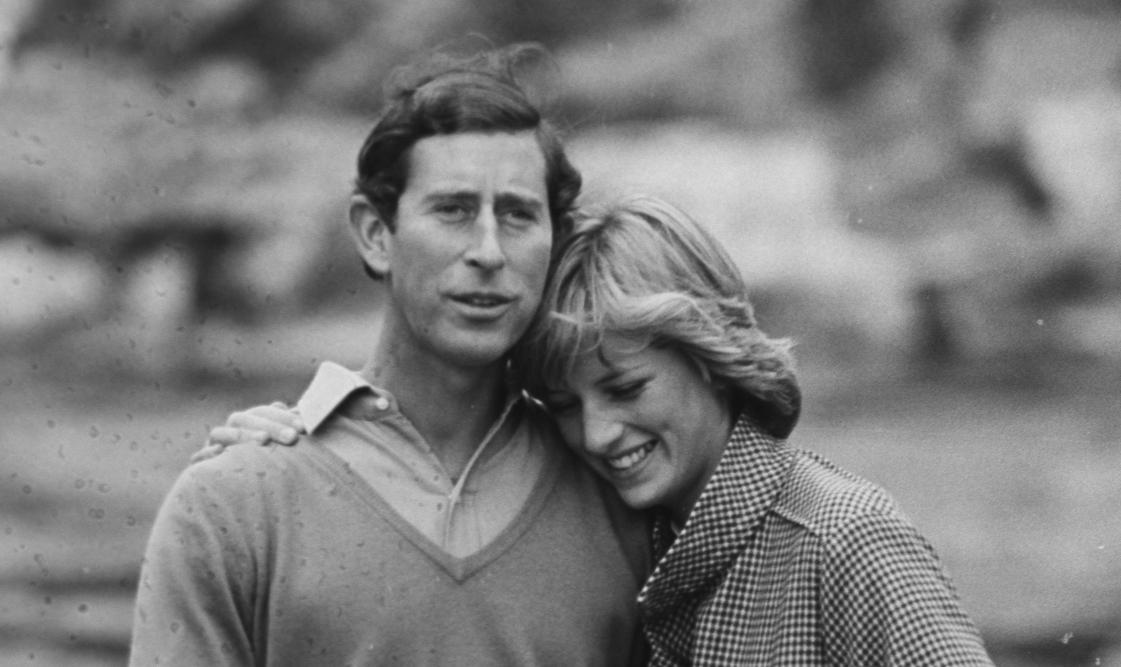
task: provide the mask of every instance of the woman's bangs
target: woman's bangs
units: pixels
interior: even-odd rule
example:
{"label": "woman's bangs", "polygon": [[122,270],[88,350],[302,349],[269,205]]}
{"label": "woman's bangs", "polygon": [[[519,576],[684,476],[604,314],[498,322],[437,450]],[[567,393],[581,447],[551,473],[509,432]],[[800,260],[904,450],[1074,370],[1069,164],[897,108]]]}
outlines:
{"label": "woman's bangs", "polygon": [[563,387],[582,349],[587,346],[586,339],[589,335],[594,335],[594,330],[585,323],[566,315],[552,311],[547,317],[542,345],[538,348],[541,352],[542,358],[538,360],[540,371],[540,379],[545,388],[554,388]]}
{"label": "woman's bangs", "polygon": [[594,260],[581,263],[558,276],[557,285],[550,301],[543,339],[542,379],[548,386],[562,386],[579,358],[600,348],[605,332],[611,327],[613,304],[619,295],[607,286],[612,281],[605,273],[605,267],[601,261]]}

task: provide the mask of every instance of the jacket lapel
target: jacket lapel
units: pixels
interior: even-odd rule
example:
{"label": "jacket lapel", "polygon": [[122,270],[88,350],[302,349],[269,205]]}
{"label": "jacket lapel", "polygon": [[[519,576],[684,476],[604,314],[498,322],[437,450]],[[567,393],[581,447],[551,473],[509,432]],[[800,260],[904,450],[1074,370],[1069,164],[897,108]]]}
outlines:
{"label": "jacket lapel", "polygon": [[740,417],[718,466],[699,498],[683,529],[670,545],[670,527],[666,516],[657,518],[654,533],[654,544],[660,559],[638,598],[647,627],[663,626],[652,635],[671,638],[671,642],[684,645],[665,648],[679,655],[688,655],[694,610],[719,583],[734,561],[750,543],[764,516],[785,483],[794,455],[783,443],[763,433],[747,418]]}

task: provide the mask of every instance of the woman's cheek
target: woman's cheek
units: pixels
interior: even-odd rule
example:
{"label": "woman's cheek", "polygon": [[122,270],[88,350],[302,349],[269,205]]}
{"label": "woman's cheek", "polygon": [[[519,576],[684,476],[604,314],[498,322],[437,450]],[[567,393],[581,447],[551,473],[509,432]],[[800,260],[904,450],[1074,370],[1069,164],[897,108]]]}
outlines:
{"label": "woman's cheek", "polygon": [[578,453],[582,453],[581,438],[581,430],[580,419],[573,417],[555,417],[555,421],[562,438],[567,446],[574,450]]}

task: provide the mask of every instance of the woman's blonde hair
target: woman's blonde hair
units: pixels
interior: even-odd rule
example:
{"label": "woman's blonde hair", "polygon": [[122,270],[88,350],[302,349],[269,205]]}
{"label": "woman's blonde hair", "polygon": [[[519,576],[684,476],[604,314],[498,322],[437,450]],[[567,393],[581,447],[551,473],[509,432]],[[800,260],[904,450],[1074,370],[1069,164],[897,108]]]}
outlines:
{"label": "woman's blonde hair", "polygon": [[560,247],[538,317],[517,354],[517,367],[522,370],[527,390],[540,396],[546,387],[561,386],[580,355],[601,351],[605,334],[620,335],[639,344],[676,349],[695,363],[704,378],[729,394],[734,410],[748,415],[773,436],[786,437],[795,425],[801,406],[788,339],[771,339],[758,329],[742,276],[728,254],[710,233],[673,205],[649,196],[635,196],[585,211],[579,216],[573,233]]}

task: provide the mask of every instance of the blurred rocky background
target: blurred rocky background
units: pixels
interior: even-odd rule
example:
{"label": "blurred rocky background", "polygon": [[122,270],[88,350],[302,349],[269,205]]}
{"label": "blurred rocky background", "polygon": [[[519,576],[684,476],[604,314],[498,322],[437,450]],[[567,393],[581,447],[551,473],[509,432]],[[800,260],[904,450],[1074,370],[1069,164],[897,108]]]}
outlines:
{"label": "blurred rocky background", "polygon": [[1121,56],[1121,3],[1116,0],[476,0],[337,0],[320,4],[288,0],[0,0],[0,665],[122,665],[126,657],[133,589],[148,528],[163,493],[212,426],[236,408],[275,398],[293,400],[321,358],[358,365],[376,327],[380,292],[364,275],[342,225],[355,155],[380,101],[380,81],[393,66],[437,47],[460,51],[513,41],[538,40],[553,54],[525,74],[565,129],[590,200],[630,191],[658,192],[693,212],[731,247],[749,281],[765,329],[797,340],[808,405],[795,440],[888,487],[936,545],[999,665],[1121,665]]}

